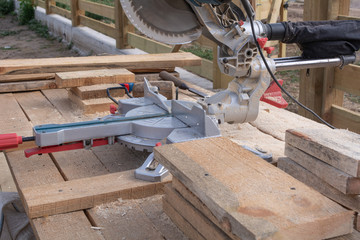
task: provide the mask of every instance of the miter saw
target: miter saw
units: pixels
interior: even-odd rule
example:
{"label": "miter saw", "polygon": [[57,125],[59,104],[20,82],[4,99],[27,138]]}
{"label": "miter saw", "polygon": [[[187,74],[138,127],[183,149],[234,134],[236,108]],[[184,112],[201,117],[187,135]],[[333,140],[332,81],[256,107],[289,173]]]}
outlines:
{"label": "miter saw", "polygon": [[[277,70],[297,69],[336,66],[340,67],[358,60],[355,52],[360,48],[360,25],[358,21],[345,21],[286,23],[268,24],[254,20],[254,11],[248,0],[241,0],[241,5],[236,5],[230,0],[120,0],[123,9],[131,23],[139,30],[150,38],[170,44],[185,44],[198,39],[202,34],[218,44],[218,65],[222,72],[235,78],[229,84],[228,89],[194,102],[168,100],[163,96],[145,78],[144,83],[144,97],[117,100],[118,108],[111,108],[111,115],[91,121],[63,124],[50,124],[33,127],[34,137],[24,138],[11,133],[0,136],[0,149],[14,148],[24,141],[35,140],[38,147],[24,151],[27,157],[32,155],[84,148],[86,149],[102,145],[120,143],[135,150],[151,152],[154,146],[203,138],[220,136],[218,125],[225,122],[232,123],[240,123],[254,121],[258,114],[260,98],[269,86],[272,78],[277,82],[273,74]],[[286,43],[298,43],[303,51],[303,56],[274,59],[264,57],[263,49],[268,53],[273,49],[264,47],[267,40],[279,40]],[[135,171],[136,178],[152,181],[160,181],[168,172],[152,158],[154,154],[150,154],[144,165]]]}

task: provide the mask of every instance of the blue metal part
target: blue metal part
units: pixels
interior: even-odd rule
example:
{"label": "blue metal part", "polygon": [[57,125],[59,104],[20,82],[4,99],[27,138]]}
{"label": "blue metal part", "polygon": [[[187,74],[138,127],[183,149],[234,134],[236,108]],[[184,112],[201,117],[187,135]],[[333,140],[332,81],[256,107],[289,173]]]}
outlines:
{"label": "blue metal part", "polygon": [[46,133],[55,132],[66,129],[76,128],[88,126],[101,125],[106,125],[111,123],[115,123],[129,121],[148,119],[160,117],[167,117],[171,115],[169,114],[149,114],[138,117],[140,116],[134,117],[124,117],[116,119],[104,120],[96,120],[80,122],[73,123],[59,124],[49,124],[36,126],[33,128],[34,132],[41,133]]}

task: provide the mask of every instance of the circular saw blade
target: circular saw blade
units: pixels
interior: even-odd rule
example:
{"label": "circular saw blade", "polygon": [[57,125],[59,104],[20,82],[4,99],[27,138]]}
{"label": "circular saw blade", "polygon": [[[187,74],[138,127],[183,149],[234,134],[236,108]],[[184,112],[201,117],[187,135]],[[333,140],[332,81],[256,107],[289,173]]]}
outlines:
{"label": "circular saw blade", "polygon": [[202,32],[202,28],[195,14],[185,0],[120,0],[122,7],[130,22],[140,31],[147,36],[158,41],[169,44],[183,44],[191,42],[199,38]]}

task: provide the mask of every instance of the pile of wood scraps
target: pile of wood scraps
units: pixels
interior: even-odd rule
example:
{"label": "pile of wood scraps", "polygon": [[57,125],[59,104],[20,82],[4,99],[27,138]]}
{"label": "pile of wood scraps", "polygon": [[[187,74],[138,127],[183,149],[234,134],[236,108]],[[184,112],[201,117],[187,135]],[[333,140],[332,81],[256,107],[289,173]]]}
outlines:
{"label": "pile of wood scraps", "polygon": [[346,209],[275,167],[229,140],[225,138],[212,138],[163,146],[155,148],[155,159],[168,168],[174,177],[171,185],[165,186],[165,196],[163,200],[163,207],[165,212],[190,239],[302,239],[324,239],[337,237],[351,233],[353,228],[353,212]]}
{"label": "pile of wood scraps", "polygon": [[[278,163],[278,167],[321,193],[329,198],[350,209],[355,210],[359,215],[360,209],[360,135],[346,130],[337,129],[333,130],[329,129],[304,129],[300,130],[287,130],[285,142],[286,141],[285,154],[288,158],[279,159]],[[355,217],[355,229],[360,230],[360,216]]]}

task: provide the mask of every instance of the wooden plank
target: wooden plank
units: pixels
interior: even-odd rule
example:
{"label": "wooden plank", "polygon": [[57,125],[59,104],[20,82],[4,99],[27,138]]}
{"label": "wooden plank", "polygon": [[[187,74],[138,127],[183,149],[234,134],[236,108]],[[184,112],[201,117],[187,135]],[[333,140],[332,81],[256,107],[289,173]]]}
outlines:
{"label": "wooden plank", "polygon": [[171,52],[172,48],[172,47],[166,44],[162,43],[156,41],[143,36],[137,35],[139,34],[129,32],[127,35],[127,39],[129,44],[133,47],[138,48],[142,50],[151,54],[160,53],[167,53]]}
{"label": "wooden plank", "polygon": [[37,73],[51,73],[69,71],[86,70],[104,68],[125,68],[133,72],[158,72],[162,69],[171,69],[175,67],[194,66],[201,64],[201,58],[198,57],[190,53],[167,53],[163,54],[128,55],[99,56],[77,57],[51,58],[41,59],[14,59],[0,60],[0,74],[7,74],[11,73],[14,74]]}
{"label": "wooden plank", "polygon": [[22,192],[25,200],[24,205],[27,214],[30,218],[34,218],[70,212],[94,207],[97,205],[114,201],[120,198],[125,199],[143,198],[157,194],[161,191],[162,185],[170,181],[170,177],[160,183],[151,183],[140,180],[134,179],[134,170],[110,174],[79,179],[40,186],[24,188]]}
{"label": "wooden plank", "polygon": [[299,130],[287,130],[285,142],[319,159],[352,176],[356,177],[360,177],[360,143],[358,134],[342,129],[303,129]]}
{"label": "wooden plank", "polygon": [[36,80],[37,81],[29,81],[5,83],[0,83],[0,93],[22,92],[25,91],[32,91],[48,89],[53,89],[57,88],[57,86],[55,82],[55,80],[44,80],[40,81]]}
{"label": "wooden plank", "polygon": [[341,128],[348,129],[354,132],[360,133],[360,115],[359,113],[336,105],[332,105],[331,112],[331,116],[334,126]]}
{"label": "wooden plank", "polygon": [[271,5],[271,9],[270,7],[269,14],[267,19],[267,23],[276,23],[279,17],[280,13],[281,5],[283,1],[284,0],[272,0]]}
{"label": "wooden plank", "polygon": [[50,239],[54,240],[75,239],[83,239],[85,238],[91,240],[104,240],[104,238],[99,230],[94,229],[84,213],[81,211],[66,214],[62,214],[54,216],[49,216],[45,218],[37,218],[31,220],[34,231],[37,239]]}
{"label": "wooden plank", "polygon": [[57,110],[66,121],[67,122],[75,122],[93,120],[95,116],[92,116],[82,115],[82,112],[69,100],[68,95],[68,91],[65,89],[54,89],[52,90],[42,90],[42,93],[50,102]]}
{"label": "wooden plank", "polygon": [[32,135],[32,125],[17,102],[13,94],[0,94],[0,120],[1,124],[0,129],[0,134],[12,133],[16,133],[20,136],[28,136]]}
{"label": "wooden plank", "polygon": [[212,240],[229,239],[227,235],[205,216],[200,212],[196,209],[169,185],[164,186],[165,194],[165,201],[169,203],[174,209],[176,211],[194,227],[201,235],[205,237],[205,239]]}
{"label": "wooden plank", "polygon": [[239,145],[244,145],[253,149],[258,149],[267,154],[272,154],[272,162],[276,163],[278,158],[284,157],[284,149],[285,147],[284,142],[277,139],[271,136],[260,131],[249,123],[241,124],[229,124],[225,123],[220,125],[221,135],[229,139]]}
{"label": "wooden plank", "polygon": [[328,239],[331,240],[356,240],[360,239],[360,232],[354,230],[354,232],[350,234],[334,238]]}
{"label": "wooden plank", "polygon": [[206,238],[201,235],[194,226],[190,223],[176,211],[168,201],[167,202],[165,198],[163,200],[163,207],[164,211],[171,219],[177,226],[181,231],[185,233],[185,235],[190,238],[188,239],[201,240],[205,240]]}
{"label": "wooden plank", "polygon": [[131,201],[135,201],[141,209],[146,215],[155,227],[157,229],[161,232],[164,239],[189,240],[178,228],[164,212],[162,204],[163,200],[163,194],[159,195],[137,200],[129,200]]}
{"label": "wooden plank", "polygon": [[5,157],[4,153],[0,152],[0,192],[17,192],[16,187],[12,177],[7,163]]}
{"label": "wooden plank", "polygon": [[[81,100],[85,100],[97,98],[106,98],[107,96],[106,90],[109,88],[114,87],[119,87],[119,84],[98,84],[100,85],[84,86],[71,88],[70,90],[74,95],[78,96]],[[124,89],[115,89],[110,91],[112,97],[122,97],[126,94]]]}
{"label": "wooden plank", "polygon": [[210,138],[206,139],[161,146],[154,149],[156,159],[162,164],[207,206],[220,222],[230,229],[233,234],[241,238],[249,239],[274,238],[294,239],[301,238],[306,235],[308,239],[323,239],[343,235],[352,232],[352,212],[345,209],[268,163],[225,138]]}
{"label": "wooden plank", "polygon": [[54,73],[39,73],[37,74],[29,74],[11,75],[0,75],[0,83],[15,82],[21,81],[40,80],[47,80],[56,78]]}
{"label": "wooden plank", "polygon": [[179,179],[173,178],[172,185],[173,188],[185,199],[196,209],[199,211],[210,220],[226,233],[231,239],[241,239],[231,233],[231,229],[225,228],[223,227],[226,225],[221,225],[220,223],[205,204],[204,205],[198,197],[197,197],[178,180]]}
{"label": "wooden plank", "polygon": [[274,137],[282,141],[285,141],[285,133],[289,126],[296,129],[303,128],[312,128],[327,129],[328,127],[324,125],[311,120],[305,118],[297,114],[277,108],[266,103],[260,101],[259,114],[256,121],[249,123],[261,131]]}
{"label": "wooden plank", "polygon": [[83,114],[93,114],[99,112],[108,112],[110,108],[110,105],[115,103],[110,99],[108,98],[100,98],[83,100],[81,99],[77,96],[71,91],[69,91],[68,94],[69,99],[75,104],[77,105],[78,109],[80,109],[81,110]]}
{"label": "wooden plank", "polygon": [[46,6],[44,1],[38,1],[37,6],[40,7],[44,8],[45,10]]}
{"label": "wooden plank", "polygon": [[52,5],[51,6],[51,11],[53,14],[57,14],[64,17],[68,19],[71,19],[71,12],[65,9]]}
{"label": "wooden plank", "polygon": [[70,2],[71,14],[72,26],[75,27],[79,25],[80,25],[80,14],[84,14],[84,12],[79,10],[79,0],[73,0]]}
{"label": "wooden plank", "polygon": [[313,174],[309,171],[304,168],[300,165],[293,161],[289,158],[281,158],[278,162],[278,167],[295,178],[329,198],[336,202],[337,202],[346,207],[353,210],[360,211],[360,195],[347,195],[342,193]]}
{"label": "wooden plank", "polygon": [[334,87],[343,91],[346,92],[356,95],[360,95],[360,77],[359,79],[360,71],[360,66],[352,65],[348,65],[350,66],[345,66],[342,70],[336,67],[335,74]]}
{"label": "wooden plank", "polygon": [[114,7],[109,6],[102,4],[97,3],[83,0],[80,0],[79,3],[79,8],[84,11],[86,11],[102,16],[112,19],[115,19],[114,14]]}
{"label": "wooden plank", "polygon": [[80,24],[88,27],[93,29],[110,37],[115,38],[116,36],[116,34],[115,29],[113,25],[104,23],[91,18],[81,15],[79,16],[80,20]]}
{"label": "wooden plank", "polygon": [[86,71],[66,72],[56,73],[55,76],[56,83],[59,88],[68,88],[73,87],[94,85],[98,84],[121,83],[129,83],[135,81],[135,75],[129,71],[125,69],[102,69],[98,70]]}
{"label": "wooden plank", "polygon": [[360,20],[360,17],[354,16],[339,15],[338,18],[338,20]]}
{"label": "wooden plank", "polygon": [[360,194],[360,178],[356,178],[349,175],[314,157],[286,143],[285,151],[285,155],[311,172],[321,179],[345,194]]}
{"label": "wooden plank", "polygon": [[45,124],[58,123],[65,123],[65,120],[57,110],[51,104],[45,97],[41,92],[37,91],[35,92],[21,93],[13,94],[28,118],[30,119],[33,125]]}

